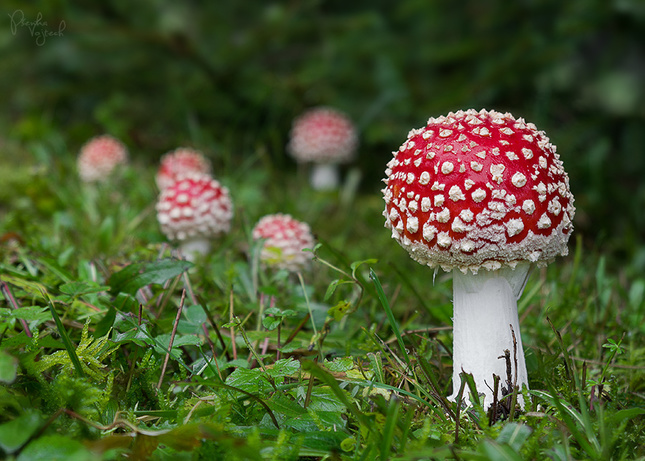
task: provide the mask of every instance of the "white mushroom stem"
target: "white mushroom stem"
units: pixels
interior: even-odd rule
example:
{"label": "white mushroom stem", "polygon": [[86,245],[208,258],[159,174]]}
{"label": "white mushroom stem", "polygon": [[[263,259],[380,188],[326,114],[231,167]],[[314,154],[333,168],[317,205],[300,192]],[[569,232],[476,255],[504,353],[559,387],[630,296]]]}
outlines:
{"label": "white mushroom stem", "polygon": [[[460,373],[465,372],[472,374],[479,394],[484,394],[483,404],[486,410],[493,402],[494,374],[500,377],[498,400],[502,398],[502,386],[506,387],[507,375],[506,360],[504,359],[505,349],[510,352],[512,378],[520,389],[528,384],[526,368],[522,345],[517,308],[517,301],[522,293],[531,268],[531,264],[518,264],[515,269],[505,268],[494,271],[480,269],[476,275],[469,272],[465,274],[457,269],[453,270],[453,394],[450,398],[455,401],[461,384]],[[466,387],[463,395],[468,403],[468,388]],[[520,394],[518,404],[523,408],[523,401]],[[515,369],[515,355],[517,359],[517,369]],[[515,335],[515,345],[511,327]]]}
{"label": "white mushroom stem", "polygon": [[337,189],[339,184],[339,178],[338,165],[331,163],[319,163],[313,165],[310,179],[312,188],[315,190],[330,190]]}
{"label": "white mushroom stem", "polygon": [[211,248],[211,243],[209,239],[202,237],[193,237],[182,241],[180,245],[180,249],[183,256],[187,261],[193,262],[198,256],[207,254]]}

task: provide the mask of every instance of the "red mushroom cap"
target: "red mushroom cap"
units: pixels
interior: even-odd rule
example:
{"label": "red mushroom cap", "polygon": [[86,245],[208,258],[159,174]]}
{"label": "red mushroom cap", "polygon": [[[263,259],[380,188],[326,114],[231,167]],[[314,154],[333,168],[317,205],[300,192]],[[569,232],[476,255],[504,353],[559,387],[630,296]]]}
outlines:
{"label": "red mushroom cap", "polygon": [[90,139],[81,148],[77,161],[77,166],[81,180],[85,182],[91,182],[103,180],[119,165],[127,162],[127,149],[120,141],[109,135],[102,135]]}
{"label": "red mushroom cap", "polygon": [[430,119],[424,128],[413,130],[388,164],[384,190],[386,226],[392,230],[392,236],[420,263],[449,270],[456,268],[475,272],[481,267],[493,271],[505,265],[513,267],[519,262],[527,261],[545,264],[556,256],[567,254],[567,242],[573,229],[574,199],[569,188],[569,180],[554,146],[543,132],[521,118],[515,119],[511,114],[482,110],[478,112],[472,109]]}
{"label": "red mushroom cap", "polygon": [[162,156],[156,178],[156,182],[160,190],[163,190],[171,185],[178,177],[188,173],[200,173],[211,174],[211,163],[201,152],[190,148],[181,147],[169,152]]}
{"label": "red mushroom cap", "polygon": [[275,214],[262,217],[252,231],[253,240],[265,239],[260,257],[261,261],[270,266],[295,272],[306,268],[313,257],[312,253],[303,251],[307,248],[311,249],[314,245],[314,238],[308,224],[297,220],[286,214]]}
{"label": "red mushroom cap", "polygon": [[336,163],[347,162],[353,158],[358,142],[358,138],[356,130],[350,119],[339,111],[330,108],[322,107],[309,110],[295,119],[293,125],[288,150],[293,157],[299,161],[321,163]]}
{"label": "red mushroom cap", "polygon": [[171,240],[185,240],[191,238],[200,237],[211,238],[229,231],[233,212],[233,206],[227,189],[207,174],[190,173],[179,178],[169,187],[162,191],[156,205],[157,217],[163,233]]}

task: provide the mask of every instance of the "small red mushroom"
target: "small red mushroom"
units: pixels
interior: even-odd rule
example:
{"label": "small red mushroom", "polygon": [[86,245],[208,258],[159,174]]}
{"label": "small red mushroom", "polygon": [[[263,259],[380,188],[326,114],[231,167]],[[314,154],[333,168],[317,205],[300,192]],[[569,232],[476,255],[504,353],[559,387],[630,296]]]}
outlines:
{"label": "small red mushroom", "polygon": [[105,180],[113,171],[118,166],[127,162],[128,153],[126,148],[120,141],[109,135],[103,135],[92,138],[83,145],[79,153],[77,164],[79,175],[82,181],[87,182],[95,182]]}
{"label": "small red mushroom", "polygon": [[294,120],[288,147],[289,153],[299,162],[309,162],[313,163],[311,182],[312,187],[317,190],[326,190],[338,188],[338,164],[350,161],[354,157],[358,142],[358,137],[354,125],[347,116],[336,110],[324,107],[309,110]]}
{"label": "small red mushroom", "polygon": [[485,394],[485,406],[492,404],[493,373],[506,380],[506,363],[498,359],[508,349],[513,357],[514,345],[510,324],[515,334],[518,362],[513,373],[519,387],[528,384],[517,311],[517,300],[522,292],[532,265],[544,266],[557,256],[567,254],[567,243],[573,229],[574,199],[569,187],[569,180],[554,146],[543,132],[521,118],[516,119],[508,112],[466,110],[431,119],[424,128],[413,130],[388,164],[384,190],[386,227],[392,230],[392,236],[418,263],[453,272],[454,318],[453,399],[460,386],[460,373],[464,371],[473,374],[478,391]]}
{"label": "small red mushroom", "polygon": [[308,224],[297,220],[286,214],[278,213],[262,217],[251,232],[254,240],[264,240],[260,256],[260,260],[266,265],[280,269],[285,269],[291,272],[297,272],[307,268],[312,260],[313,254],[302,250],[313,248],[315,241]]}
{"label": "small red mushroom", "polygon": [[201,152],[190,148],[181,147],[174,150],[163,155],[160,161],[160,165],[156,175],[156,182],[159,189],[163,190],[171,185],[178,177],[187,173],[200,173],[211,174],[211,163]]}
{"label": "small red mushroom", "polygon": [[198,254],[206,254],[210,249],[210,239],[216,237],[229,231],[233,214],[233,207],[228,189],[207,174],[190,173],[180,177],[169,187],[162,191],[156,204],[157,216],[162,232],[171,240],[179,241],[182,252],[187,259],[192,260]]}

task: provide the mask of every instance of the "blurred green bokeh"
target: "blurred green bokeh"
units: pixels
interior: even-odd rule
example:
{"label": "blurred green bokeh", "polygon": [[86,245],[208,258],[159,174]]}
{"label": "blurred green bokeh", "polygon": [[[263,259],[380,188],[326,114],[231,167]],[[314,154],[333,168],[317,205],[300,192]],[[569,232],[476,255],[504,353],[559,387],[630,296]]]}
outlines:
{"label": "blurred green bokeh", "polygon": [[0,92],[0,165],[3,170],[0,203],[11,191],[9,165],[21,164],[22,146],[49,145],[57,155],[75,155],[80,145],[92,136],[106,131],[126,141],[137,162],[153,165],[162,153],[181,145],[195,145],[212,157],[221,174],[228,174],[260,151],[275,172],[295,172],[297,168],[284,151],[292,118],[311,105],[331,105],[347,112],[361,129],[360,156],[356,164],[362,171],[362,193],[378,195],[385,164],[411,128],[423,126],[427,118],[459,109],[480,108],[508,111],[535,123],[556,144],[570,176],[578,210],[576,226],[587,242],[613,252],[619,258],[645,268],[645,43],[645,3],[641,0],[468,0],[457,2],[430,0],[374,1],[252,1],[176,2],[168,0],[76,2],[62,0],[26,2],[4,1],[0,32]]}

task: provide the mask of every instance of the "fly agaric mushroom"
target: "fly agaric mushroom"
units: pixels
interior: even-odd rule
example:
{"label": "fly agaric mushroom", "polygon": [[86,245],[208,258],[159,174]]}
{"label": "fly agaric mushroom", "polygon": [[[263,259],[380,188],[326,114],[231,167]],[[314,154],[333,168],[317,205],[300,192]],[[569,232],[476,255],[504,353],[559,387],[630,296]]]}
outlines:
{"label": "fly agaric mushroom", "polygon": [[199,254],[206,254],[210,249],[210,239],[218,236],[229,231],[233,212],[233,206],[227,189],[207,174],[190,173],[180,177],[169,187],[162,191],[156,204],[157,216],[162,231],[169,239],[181,242],[180,247],[184,255],[189,261]]}
{"label": "fly agaric mushroom", "polygon": [[265,239],[260,254],[260,260],[268,266],[287,270],[291,272],[297,272],[307,268],[313,256],[311,252],[302,251],[313,248],[315,241],[308,224],[297,220],[286,214],[279,213],[263,216],[252,230],[252,236],[254,240]]}
{"label": "fly agaric mushroom", "polygon": [[493,402],[493,373],[506,381],[506,362],[498,358],[508,350],[512,359],[517,352],[517,366],[511,371],[518,386],[527,385],[527,375],[520,334],[517,305],[532,266],[543,266],[559,255],[567,255],[567,242],[573,229],[574,199],[569,188],[569,180],[555,147],[536,126],[508,113],[471,109],[429,119],[426,127],[412,131],[388,164],[384,190],[386,227],[391,229],[393,237],[418,263],[453,273],[453,400],[457,395],[462,370],[472,374],[479,393],[485,393],[485,407]]}
{"label": "fly agaric mushroom", "polygon": [[338,164],[350,161],[353,157],[358,143],[358,138],[356,130],[350,119],[339,111],[330,108],[322,107],[309,110],[294,120],[288,150],[298,162],[312,162],[311,186],[317,190],[328,190],[337,188],[339,183]]}
{"label": "fly agaric mushroom", "polygon": [[179,176],[192,172],[210,174],[211,172],[211,163],[202,153],[194,149],[181,147],[174,150],[163,155],[160,161],[160,165],[156,175],[156,182],[159,189],[163,190],[173,184]]}
{"label": "fly agaric mushroom", "polygon": [[93,182],[105,180],[116,167],[127,162],[127,151],[124,145],[120,141],[109,135],[102,135],[90,139],[81,148],[77,161],[77,166],[81,180],[85,182]]}

